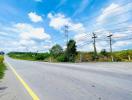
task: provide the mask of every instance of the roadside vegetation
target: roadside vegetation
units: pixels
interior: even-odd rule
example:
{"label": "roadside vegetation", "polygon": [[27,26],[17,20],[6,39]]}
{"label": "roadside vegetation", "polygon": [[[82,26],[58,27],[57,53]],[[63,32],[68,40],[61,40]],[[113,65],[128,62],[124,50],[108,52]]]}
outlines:
{"label": "roadside vegetation", "polygon": [[49,51],[50,52],[45,53],[41,53],[25,52],[12,52],[8,53],[9,56],[16,59],[31,60],[35,61],[36,60],[50,62],[90,62],[94,61],[105,62],[110,62],[112,61],[111,56],[112,56],[114,61],[119,62],[119,61],[122,62],[129,62],[127,61],[131,62],[132,60],[132,50],[126,50],[113,52],[112,54],[104,49],[97,53],[96,58],[94,52],[90,51],[92,52],[83,52],[77,51],[76,46],[76,42],[74,40],[70,40],[67,44],[67,47],[64,51],[63,48],[59,45],[57,44],[52,47]]}
{"label": "roadside vegetation", "polygon": [[4,75],[4,71],[6,70],[6,67],[4,63],[3,64],[4,58],[1,54],[0,56],[0,79],[2,79]]}
{"label": "roadside vegetation", "polygon": [[9,55],[9,56],[15,59],[28,60],[33,60],[31,61],[39,60],[42,61],[40,60],[44,61],[42,60],[46,61],[46,59],[50,57],[50,54],[48,53],[41,53],[27,52],[11,52],[7,54]]}

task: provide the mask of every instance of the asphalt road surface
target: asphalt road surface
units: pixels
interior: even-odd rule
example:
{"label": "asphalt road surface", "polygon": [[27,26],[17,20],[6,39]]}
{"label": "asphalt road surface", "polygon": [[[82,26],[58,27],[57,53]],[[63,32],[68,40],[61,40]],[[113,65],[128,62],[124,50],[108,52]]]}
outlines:
{"label": "asphalt road surface", "polygon": [[[55,63],[35,62],[32,61],[16,60],[6,57],[6,61],[12,65],[12,66],[16,71],[30,87],[38,96],[41,100],[132,100],[132,63],[87,63],[71,64],[59,63],[61,64]],[[19,93],[22,94],[22,92]]]}

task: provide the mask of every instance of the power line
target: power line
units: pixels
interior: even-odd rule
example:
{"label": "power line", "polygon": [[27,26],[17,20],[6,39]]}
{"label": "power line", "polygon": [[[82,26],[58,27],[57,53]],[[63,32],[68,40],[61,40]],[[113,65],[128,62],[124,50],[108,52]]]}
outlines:
{"label": "power line", "polygon": [[[108,10],[107,11],[105,14],[109,13],[114,10],[121,8],[128,5],[129,4],[131,4],[132,2],[128,2],[126,3],[125,3],[121,5]],[[94,15],[96,16],[93,16],[88,19],[82,20],[83,23],[84,21],[84,23],[91,20],[92,19],[96,18],[97,16],[98,18],[98,15]]]}

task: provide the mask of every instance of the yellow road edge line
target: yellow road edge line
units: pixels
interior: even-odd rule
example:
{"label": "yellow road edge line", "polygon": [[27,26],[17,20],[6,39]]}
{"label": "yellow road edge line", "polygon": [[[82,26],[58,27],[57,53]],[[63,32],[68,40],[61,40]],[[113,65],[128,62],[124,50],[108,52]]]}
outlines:
{"label": "yellow road edge line", "polygon": [[20,76],[12,66],[6,61],[7,65],[11,68],[12,71],[16,76],[21,83],[30,95],[31,96],[33,100],[41,100],[39,98],[33,91],[29,86]]}

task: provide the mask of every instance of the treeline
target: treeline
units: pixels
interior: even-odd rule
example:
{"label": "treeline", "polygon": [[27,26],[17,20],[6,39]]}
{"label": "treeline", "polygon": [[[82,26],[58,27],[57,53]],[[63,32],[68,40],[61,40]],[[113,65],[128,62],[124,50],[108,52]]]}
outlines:
{"label": "treeline", "polygon": [[16,59],[31,60],[41,60],[45,61],[60,62],[75,62],[76,57],[77,53],[76,46],[76,42],[74,40],[70,40],[67,44],[67,48],[64,50],[63,49],[60,45],[57,44],[52,47],[49,51],[50,52],[45,53],[41,53],[29,52],[12,52],[8,53],[9,56]]}
{"label": "treeline", "polygon": [[[50,57],[50,54],[48,53],[42,53],[28,52],[12,52],[8,53],[9,56],[16,59],[29,60],[34,60],[32,61],[37,60],[45,60]],[[47,59],[47,61],[48,61],[48,60]]]}
{"label": "treeline", "polygon": [[112,57],[113,59],[113,61],[132,61],[132,50],[126,50],[113,52],[112,54],[105,50],[106,49],[101,50],[101,52],[97,53],[96,57],[95,58],[95,53],[93,52],[81,52],[77,51],[76,47],[77,49],[76,42],[74,40],[70,40],[67,44],[67,46],[65,50],[63,50],[63,48],[59,45],[57,44],[52,47],[49,51],[50,52],[44,53],[28,52],[12,52],[8,53],[9,56],[13,58],[27,60],[38,60],[50,62],[89,62],[93,61],[108,62],[112,61]]}

